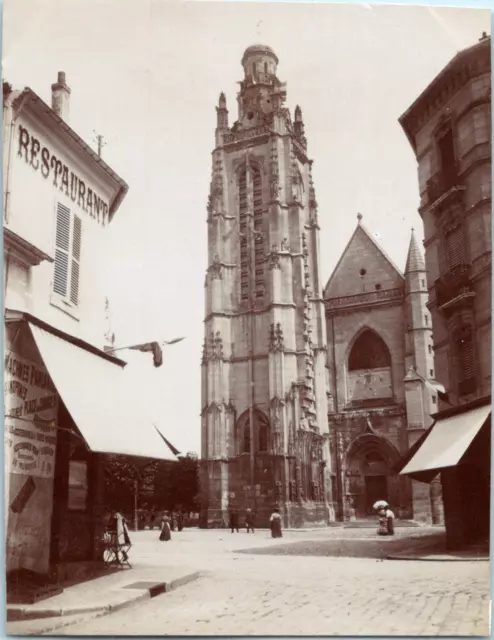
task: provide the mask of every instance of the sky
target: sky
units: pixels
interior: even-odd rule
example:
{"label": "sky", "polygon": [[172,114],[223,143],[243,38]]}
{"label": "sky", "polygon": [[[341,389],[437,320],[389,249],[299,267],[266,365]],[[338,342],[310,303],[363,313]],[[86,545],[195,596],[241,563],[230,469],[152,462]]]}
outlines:
{"label": "sky", "polygon": [[3,19],[3,76],[16,90],[28,85],[50,105],[52,84],[62,69],[71,88],[70,125],[96,149],[95,133],[104,135],[103,159],[131,186],[109,229],[111,250],[107,258],[106,275],[116,346],[185,336],[186,340],[165,349],[163,367],[153,368],[150,354],[123,352],[136,372],[136,389],[145,397],[165,434],[182,451],[200,451],[200,363],[203,338],[204,279],[207,262],[206,206],[209,189],[217,101],[221,90],[226,95],[231,125],[236,118],[236,94],[243,72],[240,62],[244,49],[257,42],[271,46],[279,58],[278,77],[287,84],[287,107],[302,106],[320,216],[321,275],[326,283],[357,223],[357,213],[395,263],[403,270],[412,226],[422,240],[416,160],[397,119],[458,51],[476,43],[484,31],[490,33],[490,11],[483,9],[335,4],[189,2],[174,0],[6,0]]}

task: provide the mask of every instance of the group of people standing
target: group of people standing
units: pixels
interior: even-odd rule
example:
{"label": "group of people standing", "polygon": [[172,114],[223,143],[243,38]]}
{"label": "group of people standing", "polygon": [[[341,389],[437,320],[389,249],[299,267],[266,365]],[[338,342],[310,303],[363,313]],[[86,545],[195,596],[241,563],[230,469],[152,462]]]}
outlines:
{"label": "group of people standing", "polygon": [[171,540],[171,532],[177,530],[182,531],[184,527],[184,515],[180,512],[170,514],[167,510],[163,516],[161,520],[160,534],[159,539],[161,541],[167,541]]}
{"label": "group of people standing", "polygon": [[[281,520],[279,509],[274,509],[274,510],[270,517],[270,522],[271,536],[274,538],[278,538],[282,537]],[[239,515],[237,509],[231,509],[229,513],[229,527],[232,533],[236,532],[239,533]],[[255,533],[254,524],[254,515],[251,509],[247,507],[245,514],[245,527],[248,534],[250,532]]]}

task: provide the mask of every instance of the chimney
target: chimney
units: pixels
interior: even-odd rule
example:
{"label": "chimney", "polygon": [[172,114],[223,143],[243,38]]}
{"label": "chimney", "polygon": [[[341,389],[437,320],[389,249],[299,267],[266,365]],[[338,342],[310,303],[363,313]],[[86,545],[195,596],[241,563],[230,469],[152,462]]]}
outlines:
{"label": "chimney", "polygon": [[51,88],[52,90],[52,108],[55,113],[65,121],[67,122],[69,118],[69,100],[71,91],[66,83],[65,72],[60,71],[58,74],[58,79],[56,83],[52,84]]}

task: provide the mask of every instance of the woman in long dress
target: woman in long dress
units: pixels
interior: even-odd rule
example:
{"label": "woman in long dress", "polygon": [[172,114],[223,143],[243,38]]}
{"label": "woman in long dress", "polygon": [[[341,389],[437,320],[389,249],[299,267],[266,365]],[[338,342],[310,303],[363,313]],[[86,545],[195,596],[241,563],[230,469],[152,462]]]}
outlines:
{"label": "woman in long dress", "polygon": [[378,511],[378,532],[377,530],[378,535],[388,535],[387,524],[386,513],[386,509],[385,507],[381,507]]}
{"label": "woman in long dress", "polygon": [[161,541],[167,541],[171,540],[170,517],[169,519],[168,511],[164,513],[161,523],[161,531],[159,539]]}
{"label": "woman in long dress", "polygon": [[281,521],[281,516],[279,512],[279,509],[275,509],[270,517],[270,524],[271,534],[272,538],[282,538]]}

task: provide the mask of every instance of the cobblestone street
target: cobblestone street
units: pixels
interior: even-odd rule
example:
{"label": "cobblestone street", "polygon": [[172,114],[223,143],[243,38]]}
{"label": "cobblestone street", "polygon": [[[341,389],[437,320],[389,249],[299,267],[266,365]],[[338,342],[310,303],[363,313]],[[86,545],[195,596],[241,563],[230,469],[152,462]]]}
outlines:
{"label": "cobblestone street", "polygon": [[[155,542],[155,532],[140,533],[136,552],[148,561],[154,555],[156,562],[190,564],[203,572],[198,580],[182,588],[119,612],[60,630],[63,635],[299,635],[489,635],[489,563],[470,561],[452,562],[379,560],[364,558],[258,555],[235,552],[243,548],[267,548],[274,543],[263,530],[250,537],[245,534],[234,535],[221,531],[190,531],[176,535],[171,544],[165,547]],[[372,537],[371,531],[326,530],[318,532],[287,532],[282,544],[305,540],[322,540],[347,536],[356,540]]]}

